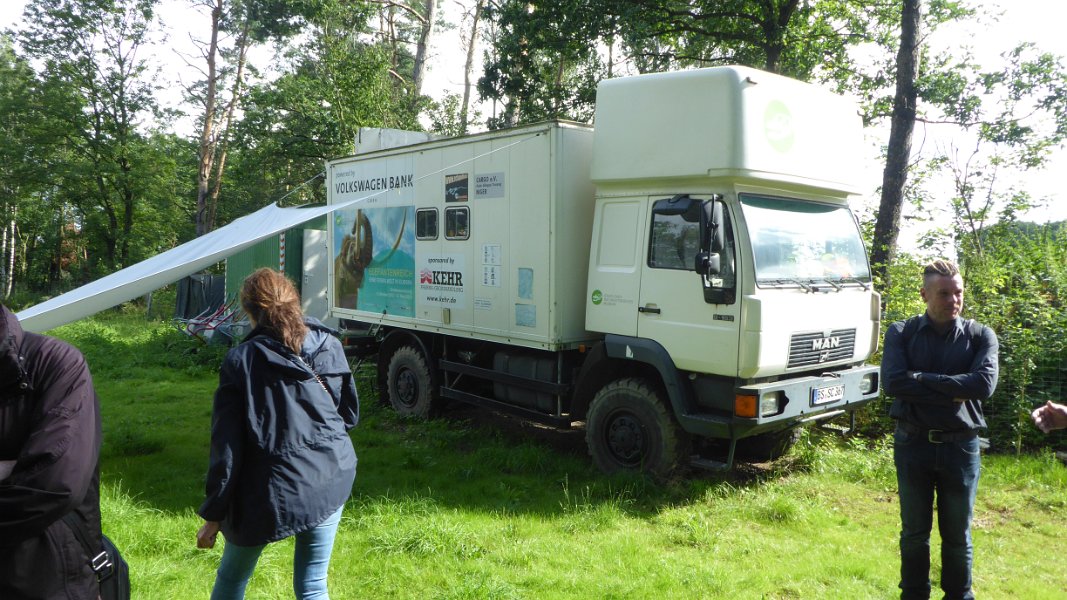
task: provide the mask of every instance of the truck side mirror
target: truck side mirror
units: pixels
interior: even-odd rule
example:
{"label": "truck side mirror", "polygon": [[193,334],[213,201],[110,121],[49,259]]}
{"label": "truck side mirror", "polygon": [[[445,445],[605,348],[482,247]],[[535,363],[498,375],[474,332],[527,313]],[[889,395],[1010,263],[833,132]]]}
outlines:
{"label": "truck side mirror", "polygon": [[725,248],[725,233],[723,225],[724,220],[723,213],[724,208],[723,203],[715,199],[708,201],[705,205],[705,209],[707,216],[708,238],[708,242],[706,246],[711,253],[719,253]]}
{"label": "truck side mirror", "polygon": [[705,277],[709,277],[717,275],[721,273],[721,254],[718,252],[710,252],[702,251],[696,255],[694,262],[694,270],[699,274]]}

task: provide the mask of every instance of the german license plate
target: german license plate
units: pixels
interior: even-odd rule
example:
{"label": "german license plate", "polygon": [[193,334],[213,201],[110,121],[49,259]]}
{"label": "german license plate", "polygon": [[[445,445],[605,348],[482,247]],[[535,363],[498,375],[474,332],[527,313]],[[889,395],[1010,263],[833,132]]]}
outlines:
{"label": "german license plate", "polygon": [[813,389],[811,394],[811,405],[818,405],[836,402],[844,398],[844,385],[833,386]]}

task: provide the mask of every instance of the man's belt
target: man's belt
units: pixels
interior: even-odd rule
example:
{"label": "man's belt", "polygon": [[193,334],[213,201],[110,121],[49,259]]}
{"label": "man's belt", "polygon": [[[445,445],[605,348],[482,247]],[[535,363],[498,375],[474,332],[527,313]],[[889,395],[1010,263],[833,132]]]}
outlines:
{"label": "man's belt", "polygon": [[897,421],[897,426],[901,429],[908,433],[924,435],[929,442],[937,444],[941,443],[950,442],[966,441],[977,437],[979,432],[975,429],[955,430],[949,431],[945,430],[931,429],[923,428],[905,421]]}

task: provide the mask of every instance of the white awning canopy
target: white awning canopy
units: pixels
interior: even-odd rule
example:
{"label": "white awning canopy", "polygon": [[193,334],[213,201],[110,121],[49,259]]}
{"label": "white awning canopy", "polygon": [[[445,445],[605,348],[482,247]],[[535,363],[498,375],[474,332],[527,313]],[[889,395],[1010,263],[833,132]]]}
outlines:
{"label": "white awning canopy", "polygon": [[221,228],[162,253],[17,313],[18,320],[25,331],[42,332],[80,319],[150,292],[210,266],[268,237],[335,210],[346,207],[364,199],[359,197],[348,202],[308,208],[281,208],[273,204],[240,218]]}

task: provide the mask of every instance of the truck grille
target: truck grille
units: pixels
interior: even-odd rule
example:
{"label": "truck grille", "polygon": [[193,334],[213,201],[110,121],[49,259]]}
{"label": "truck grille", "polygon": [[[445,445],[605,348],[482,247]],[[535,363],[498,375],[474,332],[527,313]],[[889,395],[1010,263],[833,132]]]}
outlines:
{"label": "truck grille", "polygon": [[827,334],[823,332],[797,333],[792,336],[790,346],[788,368],[808,367],[851,358],[853,354],[856,334],[855,329],[833,330]]}

